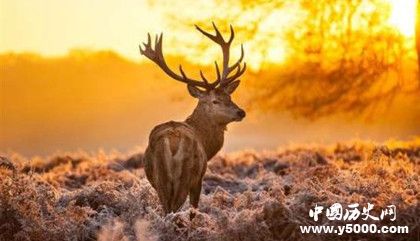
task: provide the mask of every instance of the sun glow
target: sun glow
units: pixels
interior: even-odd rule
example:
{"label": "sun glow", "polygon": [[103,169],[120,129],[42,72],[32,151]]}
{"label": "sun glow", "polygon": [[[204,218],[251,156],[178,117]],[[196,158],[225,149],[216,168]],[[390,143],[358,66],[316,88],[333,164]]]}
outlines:
{"label": "sun glow", "polygon": [[[71,1],[59,0],[40,0],[36,1],[14,0],[0,0],[0,52],[34,52],[49,56],[65,55],[69,49],[75,48],[90,49],[110,49],[134,61],[145,60],[139,55],[137,47],[138,43],[144,40],[147,32],[165,32],[164,44],[166,53],[184,56],[198,56],[188,59],[196,63],[211,65],[221,51],[216,47],[212,47],[205,51],[190,48],[199,44],[205,46],[212,44],[202,37],[192,27],[180,22],[175,24],[184,28],[179,32],[175,32],[170,25],[166,26],[164,16],[180,12],[191,15],[191,19],[199,19],[205,17],[210,19],[217,4],[210,1],[181,1],[177,4],[169,4],[168,11],[162,11],[163,7],[159,5],[155,8],[151,7],[150,1],[142,0],[128,0],[123,3],[111,0],[103,1],[98,5],[93,1],[75,0]],[[239,43],[243,42],[246,54],[246,60],[252,69],[257,69],[266,62],[270,64],[287,62],[290,54],[284,34],[286,28],[293,27],[294,22],[300,20],[299,5],[296,1],[291,1],[284,6],[268,14],[264,11],[251,11],[239,14],[238,25],[245,25],[260,18],[255,39],[250,39],[246,35],[238,36],[233,49],[233,59],[239,55]],[[388,21],[389,25],[393,26],[405,36],[410,37],[415,34],[416,0],[382,0],[378,2],[390,2],[391,12]],[[270,46],[269,51],[264,52],[262,46]],[[76,19],[70,13],[78,12]],[[236,11],[241,11],[231,8],[234,17]]]}
{"label": "sun glow", "polygon": [[388,0],[391,6],[391,14],[389,19],[389,23],[397,28],[400,32],[406,36],[413,36],[415,31],[416,7],[416,0]]}

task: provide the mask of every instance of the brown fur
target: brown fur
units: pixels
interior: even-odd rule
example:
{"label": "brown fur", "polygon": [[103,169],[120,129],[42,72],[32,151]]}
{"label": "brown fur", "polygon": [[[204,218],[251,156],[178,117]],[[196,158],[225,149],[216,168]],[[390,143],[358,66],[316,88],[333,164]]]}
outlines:
{"label": "brown fur", "polygon": [[157,192],[165,213],[174,212],[178,210],[186,200],[189,193],[190,195],[191,203],[194,207],[198,206],[199,195],[201,191],[201,181],[206,169],[207,161],[207,157],[203,147],[196,137],[195,132],[191,126],[181,122],[170,121],[154,128],[150,136],[149,145],[145,153],[145,170],[148,179]]}
{"label": "brown fur", "polygon": [[224,142],[224,132],[226,129],[226,125],[212,122],[212,120],[207,117],[205,112],[197,109],[185,122],[189,125],[194,128],[196,134],[203,146],[209,161],[222,147]]}
{"label": "brown fur", "polygon": [[176,122],[172,121],[156,126],[152,131],[149,138],[149,143],[144,156],[146,176],[157,192],[165,213],[175,212],[183,205],[189,193],[191,205],[197,209],[200,195],[202,179],[206,169],[207,162],[222,148],[224,139],[224,131],[228,123],[242,120],[245,116],[245,112],[233,103],[230,96],[240,84],[238,79],[246,69],[246,64],[240,65],[244,56],[243,46],[241,46],[241,56],[233,65],[229,67],[230,46],[234,37],[233,27],[230,26],[231,37],[226,41],[213,22],[215,35],[205,32],[196,25],[196,29],[221,47],[223,58],[222,72],[216,64],[217,79],[211,83],[206,79],[200,70],[200,74],[203,82],[188,78],[180,65],[181,76],[174,72],[167,65],[162,52],[162,42],[163,34],[156,36],[155,43],[153,48],[150,34],[146,43],[140,46],[140,53],[158,65],[167,75],[176,80],[187,84],[187,88],[191,96],[200,99],[193,113],[183,122]]}
{"label": "brown fur", "polygon": [[149,138],[149,144],[145,152],[145,169],[146,175],[152,186],[157,192],[165,213],[176,212],[182,205],[185,201],[189,193],[190,196],[190,204],[197,209],[200,195],[202,179],[206,170],[207,162],[222,148],[224,139],[224,133],[226,126],[229,122],[242,120],[243,116],[238,116],[238,111],[242,111],[237,105],[232,102],[229,94],[219,90],[206,93],[203,93],[199,98],[199,102],[193,113],[183,122],[170,121],[156,126],[152,131]]}

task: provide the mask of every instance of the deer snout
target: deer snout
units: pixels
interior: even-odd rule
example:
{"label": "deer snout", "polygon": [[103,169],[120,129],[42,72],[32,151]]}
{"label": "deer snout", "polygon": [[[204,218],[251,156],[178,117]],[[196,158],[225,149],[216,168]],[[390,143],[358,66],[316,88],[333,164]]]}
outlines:
{"label": "deer snout", "polygon": [[240,109],[237,111],[237,116],[241,118],[242,120],[246,115],[246,114],[244,110]]}

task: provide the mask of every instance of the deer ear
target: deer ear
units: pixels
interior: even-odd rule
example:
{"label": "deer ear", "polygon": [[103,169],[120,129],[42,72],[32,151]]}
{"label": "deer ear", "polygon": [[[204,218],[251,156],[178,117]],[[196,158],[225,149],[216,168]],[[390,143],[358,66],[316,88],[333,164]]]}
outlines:
{"label": "deer ear", "polygon": [[235,80],[237,81],[234,81],[228,84],[224,89],[225,92],[230,95],[231,94],[234,92],[239,85],[240,84],[240,80]]}
{"label": "deer ear", "polygon": [[188,83],[187,87],[189,92],[192,97],[199,98],[203,96],[204,93],[205,92],[192,85],[189,85]]}

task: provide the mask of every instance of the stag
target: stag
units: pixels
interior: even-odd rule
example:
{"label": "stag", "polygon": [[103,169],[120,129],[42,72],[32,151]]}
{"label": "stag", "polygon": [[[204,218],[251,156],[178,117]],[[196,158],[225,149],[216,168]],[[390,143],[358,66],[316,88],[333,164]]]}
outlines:
{"label": "stag", "polygon": [[146,177],[157,192],[159,199],[165,213],[178,212],[189,194],[191,207],[198,208],[203,177],[205,173],[208,161],[222,148],[224,140],[224,132],[228,123],[235,121],[240,121],[245,117],[246,113],[232,101],[230,96],[238,86],[240,82],[239,77],[246,71],[246,63],[241,64],[244,56],[243,46],[241,44],[241,54],[238,60],[233,64],[229,66],[230,52],[230,47],[234,37],[234,30],[230,25],[230,38],[226,41],[213,22],[214,35],[207,32],[195,25],[198,31],[221,47],[223,59],[221,72],[215,60],[216,79],[210,82],[200,69],[201,80],[192,79],[186,75],[181,65],[179,67],[179,75],[169,68],[162,53],[162,44],[163,34],[156,35],[153,49],[151,38],[149,33],[147,43],[139,46],[140,53],[158,65],[169,77],[186,84],[190,95],[198,99],[198,103],[192,114],[183,122],[170,121],[156,126],[151,132],[147,149],[144,156]]}

